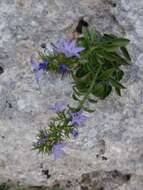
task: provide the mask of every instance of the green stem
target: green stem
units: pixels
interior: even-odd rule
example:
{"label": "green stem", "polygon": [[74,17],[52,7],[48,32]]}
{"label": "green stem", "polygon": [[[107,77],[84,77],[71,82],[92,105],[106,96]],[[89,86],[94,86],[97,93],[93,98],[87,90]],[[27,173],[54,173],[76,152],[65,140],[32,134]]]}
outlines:
{"label": "green stem", "polygon": [[79,109],[81,109],[83,106],[85,102],[93,88],[98,75],[101,69],[101,65],[100,65],[95,75],[89,88],[83,99],[80,101]]}

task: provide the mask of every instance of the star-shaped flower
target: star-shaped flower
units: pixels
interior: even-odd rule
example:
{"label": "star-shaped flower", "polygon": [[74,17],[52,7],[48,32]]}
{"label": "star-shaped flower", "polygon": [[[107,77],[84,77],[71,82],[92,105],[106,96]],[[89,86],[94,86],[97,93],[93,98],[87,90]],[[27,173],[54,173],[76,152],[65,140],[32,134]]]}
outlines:
{"label": "star-shaped flower", "polygon": [[55,44],[53,44],[53,48],[55,52],[59,53],[63,53],[67,58],[74,57],[74,56],[80,58],[80,52],[81,52],[86,49],[82,47],[77,47],[76,45],[76,41],[74,40],[67,40],[61,39]]}

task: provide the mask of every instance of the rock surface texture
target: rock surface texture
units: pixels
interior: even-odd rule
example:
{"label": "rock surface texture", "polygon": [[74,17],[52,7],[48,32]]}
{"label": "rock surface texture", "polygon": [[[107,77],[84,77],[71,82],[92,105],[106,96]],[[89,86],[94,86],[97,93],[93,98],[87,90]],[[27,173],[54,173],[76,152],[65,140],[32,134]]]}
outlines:
{"label": "rock surface texture", "polygon": [[[19,182],[26,186],[47,186],[58,183],[62,183],[66,190],[143,190],[143,1],[141,0],[14,0],[0,0],[0,183],[10,180],[15,183]],[[114,34],[127,36],[131,41],[129,48],[134,63],[126,69],[126,75],[124,79],[124,85],[128,88],[122,93],[122,97],[118,97],[114,94],[104,101],[99,102],[96,106],[96,111],[90,115],[90,119],[80,131],[80,137],[75,141],[71,141],[66,148],[66,155],[60,160],[54,161],[52,156],[36,154],[32,149],[32,144],[39,129],[48,125],[49,119],[52,115],[51,107],[53,103],[63,101],[68,103],[70,101],[71,85],[69,80],[61,81],[60,78],[49,73],[44,75],[40,82],[40,90],[36,83],[29,62],[29,58],[32,52],[38,49],[41,43],[46,42],[47,44],[63,35],[67,35],[71,32],[81,16],[88,17],[90,25],[96,26],[97,30]],[[43,174],[41,170],[49,170],[50,178]]]}

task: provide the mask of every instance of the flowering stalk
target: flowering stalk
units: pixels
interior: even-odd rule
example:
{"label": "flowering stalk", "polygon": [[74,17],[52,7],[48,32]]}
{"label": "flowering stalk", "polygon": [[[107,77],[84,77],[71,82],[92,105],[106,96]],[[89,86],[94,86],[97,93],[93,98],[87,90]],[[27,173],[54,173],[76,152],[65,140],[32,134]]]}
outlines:
{"label": "flowering stalk", "polygon": [[64,152],[63,149],[66,144],[66,140],[72,138],[77,138],[78,134],[78,127],[83,124],[84,120],[85,122],[87,118],[84,114],[83,116],[83,111],[81,110],[78,112],[71,112],[73,111],[69,108],[67,109],[63,108],[63,105],[55,104],[55,106],[54,106],[57,116],[58,117],[52,118],[48,128],[41,130],[40,131],[37,137],[37,141],[38,142],[34,143],[34,149],[38,149],[39,152],[43,152],[44,153],[48,152],[48,153],[52,152],[54,156],[55,160],[56,159],[61,156]]}

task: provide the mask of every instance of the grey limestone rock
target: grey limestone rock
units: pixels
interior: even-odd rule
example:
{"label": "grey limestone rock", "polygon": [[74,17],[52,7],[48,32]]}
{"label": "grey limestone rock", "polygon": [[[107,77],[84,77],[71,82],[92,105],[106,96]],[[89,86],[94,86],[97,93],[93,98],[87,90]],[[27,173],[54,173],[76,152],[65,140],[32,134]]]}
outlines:
{"label": "grey limestone rock", "polygon": [[[0,183],[10,180],[14,182],[19,182],[27,186],[50,186],[55,180],[59,180],[79,179],[82,174],[97,171],[101,171],[97,175],[98,186],[106,190],[139,190],[143,190],[143,83],[143,1],[139,0],[37,0],[0,0],[0,65],[5,70],[0,75]],[[129,48],[134,63],[126,69],[126,75],[124,81],[124,85],[128,88],[122,93],[122,97],[118,97],[114,94],[104,101],[99,102],[96,106],[96,110],[93,114],[89,115],[90,119],[86,123],[84,127],[80,129],[80,135],[77,141],[70,141],[65,150],[66,154],[61,160],[54,161],[52,156],[44,155],[39,155],[32,150],[32,144],[39,129],[48,125],[49,119],[53,114],[50,108],[52,104],[58,101],[68,103],[72,100],[70,99],[71,91],[71,84],[69,79],[61,81],[59,76],[55,76],[45,72],[40,82],[40,90],[34,79],[29,62],[30,55],[33,51],[38,50],[43,42],[48,44],[62,36],[68,36],[82,16],[88,17],[89,24],[96,27],[98,31],[103,32],[127,36],[131,41]],[[111,179],[111,173],[106,171],[121,171],[120,176],[115,180]],[[48,169],[51,176],[48,180],[42,173],[42,169]],[[129,181],[124,183],[123,176],[128,173],[132,176]],[[108,178],[107,183],[102,183],[103,177]],[[111,184],[111,188],[107,187]]]}

